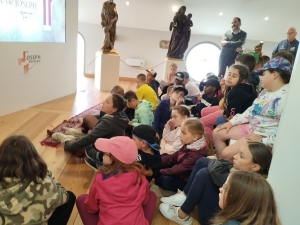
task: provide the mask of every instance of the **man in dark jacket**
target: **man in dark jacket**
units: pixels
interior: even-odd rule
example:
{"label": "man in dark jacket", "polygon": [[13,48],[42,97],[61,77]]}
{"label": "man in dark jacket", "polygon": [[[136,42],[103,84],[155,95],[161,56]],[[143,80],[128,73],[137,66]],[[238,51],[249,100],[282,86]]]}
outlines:
{"label": "man in dark jacket", "polygon": [[287,33],[287,39],[280,41],[275,48],[272,53],[272,57],[274,57],[275,54],[280,51],[285,51],[283,50],[290,52],[293,56],[293,62],[294,62],[296,57],[298,48],[299,42],[296,38],[297,33],[295,28],[292,27],[288,29],[286,35]]}
{"label": "man in dark jacket", "polygon": [[218,75],[219,77],[223,77],[224,76],[226,71],[226,67],[228,67],[235,63],[235,59],[236,57],[239,52],[242,51],[242,46],[244,45],[247,35],[248,34],[240,29],[241,23],[241,19],[237,17],[234,17],[232,23],[232,29],[226,32],[223,38],[222,39],[221,44],[222,48],[219,59],[219,71]]}

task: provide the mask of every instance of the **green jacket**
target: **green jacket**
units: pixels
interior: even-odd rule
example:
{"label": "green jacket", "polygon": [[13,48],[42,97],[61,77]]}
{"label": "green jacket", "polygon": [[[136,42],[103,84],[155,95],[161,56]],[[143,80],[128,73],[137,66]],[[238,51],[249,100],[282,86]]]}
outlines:
{"label": "green jacket", "polygon": [[29,182],[25,180],[22,182],[17,178],[13,178],[7,177],[0,181],[0,211],[3,215],[5,219],[5,225],[15,225],[19,224],[34,225],[46,225],[48,220],[58,206],[62,205],[68,201],[68,195],[64,187],[62,187],[52,176],[52,174],[49,170],[44,179],[40,179],[40,183],[36,184],[33,182]]}
{"label": "green jacket", "polygon": [[144,125],[148,125],[152,126],[153,125],[154,117],[152,109],[153,105],[153,104],[145,100],[141,100],[140,103],[135,110],[135,117],[134,117],[132,126],[138,126],[143,124]]}

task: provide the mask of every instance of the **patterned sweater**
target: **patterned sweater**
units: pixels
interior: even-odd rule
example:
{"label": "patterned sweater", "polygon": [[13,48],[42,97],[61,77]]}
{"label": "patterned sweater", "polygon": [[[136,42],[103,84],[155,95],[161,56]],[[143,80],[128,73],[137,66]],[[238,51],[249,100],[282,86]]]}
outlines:
{"label": "patterned sweater", "polygon": [[274,92],[263,90],[258,97],[254,101],[253,103],[244,113],[235,115],[230,121],[233,125],[249,123],[249,127],[252,132],[259,135],[263,136],[262,142],[267,145],[271,147],[273,146],[274,140],[276,136],[277,130],[284,106],[285,101],[287,97],[288,88],[288,84],[287,84]]}
{"label": "patterned sweater", "polygon": [[36,184],[33,182],[29,182],[25,180],[22,182],[17,178],[4,178],[0,183],[0,211],[4,216],[6,225],[26,224],[27,225],[46,225],[48,220],[58,206],[62,205],[68,201],[68,195],[64,187],[62,187],[52,176],[52,174],[49,170],[44,179],[40,179],[40,183]]}

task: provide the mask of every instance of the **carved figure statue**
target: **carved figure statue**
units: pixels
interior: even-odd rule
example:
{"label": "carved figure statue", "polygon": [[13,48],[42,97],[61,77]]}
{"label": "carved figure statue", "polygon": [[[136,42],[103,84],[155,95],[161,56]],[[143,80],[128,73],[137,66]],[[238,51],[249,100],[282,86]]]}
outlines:
{"label": "carved figure statue", "polygon": [[170,24],[170,31],[172,31],[172,35],[171,37],[167,55],[168,57],[182,59],[186,50],[187,49],[191,34],[191,30],[190,27],[192,27],[193,23],[191,19],[192,15],[193,14],[188,14],[188,16],[185,15],[186,10],[186,6],[181,6],[177,12],[176,12],[172,22]]}
{"label": "carved figure statue", "polygon": [[259,55],[260,56],[262,56],[262,51],[263,41],[261,41],[260,44],[256,45],[254,48],[255,53]]}
{"label": "carved figure statue", "polygon": [[110,0],[103,3],[101,18],[102,19],[101,24],[104,29],[104,34],[105,34],[103,47],[102,48],[103,52],[109,52],[114,49],[114,44],[116,37],[116,24],[118,19],[118,15],[116,7],[116,4],[112,1],[114,0]]}

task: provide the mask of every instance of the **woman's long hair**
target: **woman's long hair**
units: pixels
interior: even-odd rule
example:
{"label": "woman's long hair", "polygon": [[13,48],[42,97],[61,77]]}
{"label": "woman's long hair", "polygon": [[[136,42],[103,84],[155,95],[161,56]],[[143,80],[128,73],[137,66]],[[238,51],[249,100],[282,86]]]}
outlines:
{"label": "woman's long hair", "polygon": [[263,176],[253,172],[243,171],[237,171],[231,173],[228,179],[228,182],[225,189],[223,194],[224,198],[224,208],[216,216],[211,222],[215,225],[220,225],[231,220],[236,220],[240,221],[244,225],[281,225],[277,212],[277,209],[273,191],[270,185]]}
{"label": "woman's long hair", "polygon": [[142,175],[148,176],[152,176],[153,173],[151,169],[147,170],[141,163],[137,162],[135,162],[131,164],[125,164],[119,160],[111,154],[108,156],[111,158],[112,162],[112,164],[108,165],[104,165],[99,168],[99,172],[106,176],[118,176],[124,173],[130,172],[137,171],[138,175],[137,180],[136,178],[135,184],[138,183],[140,183],[142,180]]}
{"label": "woman's long hair", "polygon": [[39,183],[39,178],[44,179],[47,173],[47,165],[38,153],[32,143],[27,137],[20,135],[17,135],[9,137],[3,141],[0,147],[0,182],[6,177],[11,177],[18,178],[22,181],[26,179],[30,182]]}

